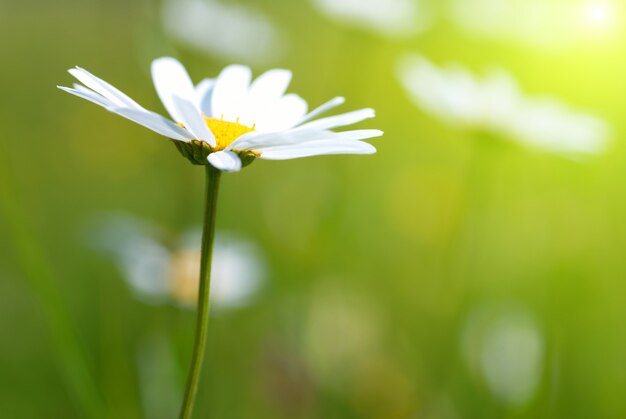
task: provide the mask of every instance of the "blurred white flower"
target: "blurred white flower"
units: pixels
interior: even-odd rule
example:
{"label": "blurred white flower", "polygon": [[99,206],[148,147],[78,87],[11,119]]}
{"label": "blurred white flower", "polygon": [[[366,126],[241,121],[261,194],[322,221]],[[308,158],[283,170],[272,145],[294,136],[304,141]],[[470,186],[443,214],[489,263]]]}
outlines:
{"label": "blurred white flower", "polygon": [[566,105],[551,99],[530,99],[521,103],[514,118],[510,121],[509,134],[514,137],[522,140],[531,145],[557,152],[590,153],[597,153],[605,151],[610,130],[606,122],[594,116],[570,110]]}
{"label": "blurred white flower", "polygon": [[253,9],[242,5],[223,4],[216,0],[166,0],[162,7],[162,22],[167,32],[174,38],[182,43],[211,55],[217,55],[229,60],[239,60],[258,63],[267,63],[280,56],[285,47],[285,39],[268,17]]}
{"label": "blurred white flower", "polygon": [[75,84],[73,88],[57,86],[62,90],[87,100],[173,140],[181,153],[195,164],[211,165],[222,171],[237,171],[256,158],[279,160],[334,154],[373,154],[377,149],[362,140],[381,136],[383,131],[372,129],[352,130],[340,132],[331,131],[374,117],[374,109],[367,108],[332,116],[315,119],[320,115],[344,103],[344,97],[335,97],[307,114],[308,104],[297,94],[285,94],[292,77],[291,71],[280,69],[269,70],[253,81],[251,68],[241,65],[230,65],[223,69],[216,79],[205,79],[196,86],[181,63],[174,58],[163,57],[152,61],[152,76],[158,95],[173,121],[147,110],[116,88],[85,70],[78,67],[69,70],[70,74],[85,85]]}
{"label": "blurred white flower", "polygon": [[451,66],[447,68],[439,68],[425,58],[417,55],[410,55],[400,60],[397,71],[399,79],[413,102],[429,114],[447,123],[464,129],[489,131],[547,151],[566,153],[598,153],[605,150],[610,133],[607,123],[596,117],[573,110],[554,99],[525,97],[514,78],[503,70],[493,70],[484,77],[479,78],[460,66]]}
{"label": "blurred white flower", "polygon": [[[259,250],[250,242],[228,233],[217,233],[213,254],[211,293],[211,299],[222,306],[235,307],[246,305],[258,290],[265,275],[265,269],[261,261]],[[199,281],[199,276],[201,236],[199,229],[185,235],[177,251],[173,255],[171,265],[171,285],[170,290],[178,301],[192,305],[196,304]]]}
{"label": "blurred white flower", "polygon": [[[154,231],[144,224],[131,218],[115,217],[104,221],[98,229],[99,247],[111,254],[134,292],[142,300],[151,303],[165,303],[172,302],[184,307],[194,308],[198,296],[201,235],[200,229],[195,230],[183,236],[177,245],[170,249],[159,241]],[[266,270],[258,249],[250,242],[232,234],[218,232],[214,245],[211,286],[211,302],[218,308],[234,308],[247,305],[261,286],[266,274]]]}
{"label": "blurred white flower", "polygon": [[110,255],[116,263],[133,291],[144,301],[156,303],[165,302],[168,297],[169,282],[168,275],[171,255],[169,250],[155,239],[157,235],[153,228],[134,218],[122,216],[108,216],[98,222],[89,236],[95,237],[95,241],[91,244]]}
{"label": "blurred white flower", "polygon": [[491,307],[483,307],[470,315],[462,336],[462,351],[468,366],[483,379],[492,393],[505,403],[518,406],[524,405],[532,399],[541,380],[544,360],[544,338],[534,319],[525,309],[498,309]]}
{"label": "blurred white flower", "polygon": [[364,28],[389,37],[403,37],[410,36],[428,29],[432,22],[432,12],[426,0],[312,0],[313,4],[319,12],[334,20],[346,24]]}

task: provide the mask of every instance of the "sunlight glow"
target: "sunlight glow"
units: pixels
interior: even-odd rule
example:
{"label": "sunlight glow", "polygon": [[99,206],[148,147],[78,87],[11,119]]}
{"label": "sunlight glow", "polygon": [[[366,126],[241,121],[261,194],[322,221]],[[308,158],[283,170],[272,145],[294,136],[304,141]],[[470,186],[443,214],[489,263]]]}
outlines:
{"label": "sunlight glow", "polygon": [[614,22],[615,14],[615,9],[611,3],[607,1],[591,1],[584,5],[583,13],[586,23],[591,26],[603,28],[611,27]]}

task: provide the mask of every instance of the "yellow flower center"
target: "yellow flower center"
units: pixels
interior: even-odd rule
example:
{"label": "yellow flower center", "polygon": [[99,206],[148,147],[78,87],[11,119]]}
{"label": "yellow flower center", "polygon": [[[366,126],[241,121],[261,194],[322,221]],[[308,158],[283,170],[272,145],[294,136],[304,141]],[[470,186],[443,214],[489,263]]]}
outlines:
{"label": "yellow flower center", "polygon": [[249,127],[238,122],[233,122],[225,121],[221,119],[204,117],[206,123],[215,137],[216,143],[215,150],[223,150],[228,146],[236,139],[244,134],[254,131],[255,126]]}

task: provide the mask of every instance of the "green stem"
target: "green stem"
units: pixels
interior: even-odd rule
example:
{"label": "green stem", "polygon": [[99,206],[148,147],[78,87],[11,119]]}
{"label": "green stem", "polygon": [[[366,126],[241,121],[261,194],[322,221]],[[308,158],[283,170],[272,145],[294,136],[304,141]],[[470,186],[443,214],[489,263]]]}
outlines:
{"label": "green stem", "polygon": [[199,380],[205,350],[209,317],[210,289],[210,279],[212,259],[212,253],[214,238],[216,219],[217,199],[221,172],[215,169],[210,165],[206,165],[206,199],[202,240],[199,293],[198,298],[196,331],[193,354],[188,376],[186,389],[179,419],[190,419],[191,417]]}

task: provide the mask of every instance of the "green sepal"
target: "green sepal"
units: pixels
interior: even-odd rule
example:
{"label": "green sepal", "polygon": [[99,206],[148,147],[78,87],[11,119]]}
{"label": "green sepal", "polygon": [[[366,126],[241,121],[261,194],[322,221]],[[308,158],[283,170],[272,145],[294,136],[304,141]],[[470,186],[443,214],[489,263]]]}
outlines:
{"label": "green sepal", "polygon": [[[209,165],[208,157],[214,150],[205,142],[197,140],[192,140],[189,142],[185,142],[173,140],[172,141],[182,156],[188,159],[193,165]],[[251,151],[236,151],[242,162],[242,167],[245,167],[251,164],[259,155]]]}
{"label": "green sepal", "polygon": [[238,156],[239,156],[242,162],[242,168],[247,166],[253,163],[254,161],[258,156],[256,153],[249,151],[245,151],[241,152],[238,152]]}
{"label": "green sepal", "polygon": [[202,141],[197,140],[193,140],[189,142],[184,142],[180,141],[172,140],[174,144],[183,157],[187,158],[192,164],[197,165],[208,165],[209,163],[207,159],[208,155],[212,153],[213,151],[210,146],[206,143]]}

